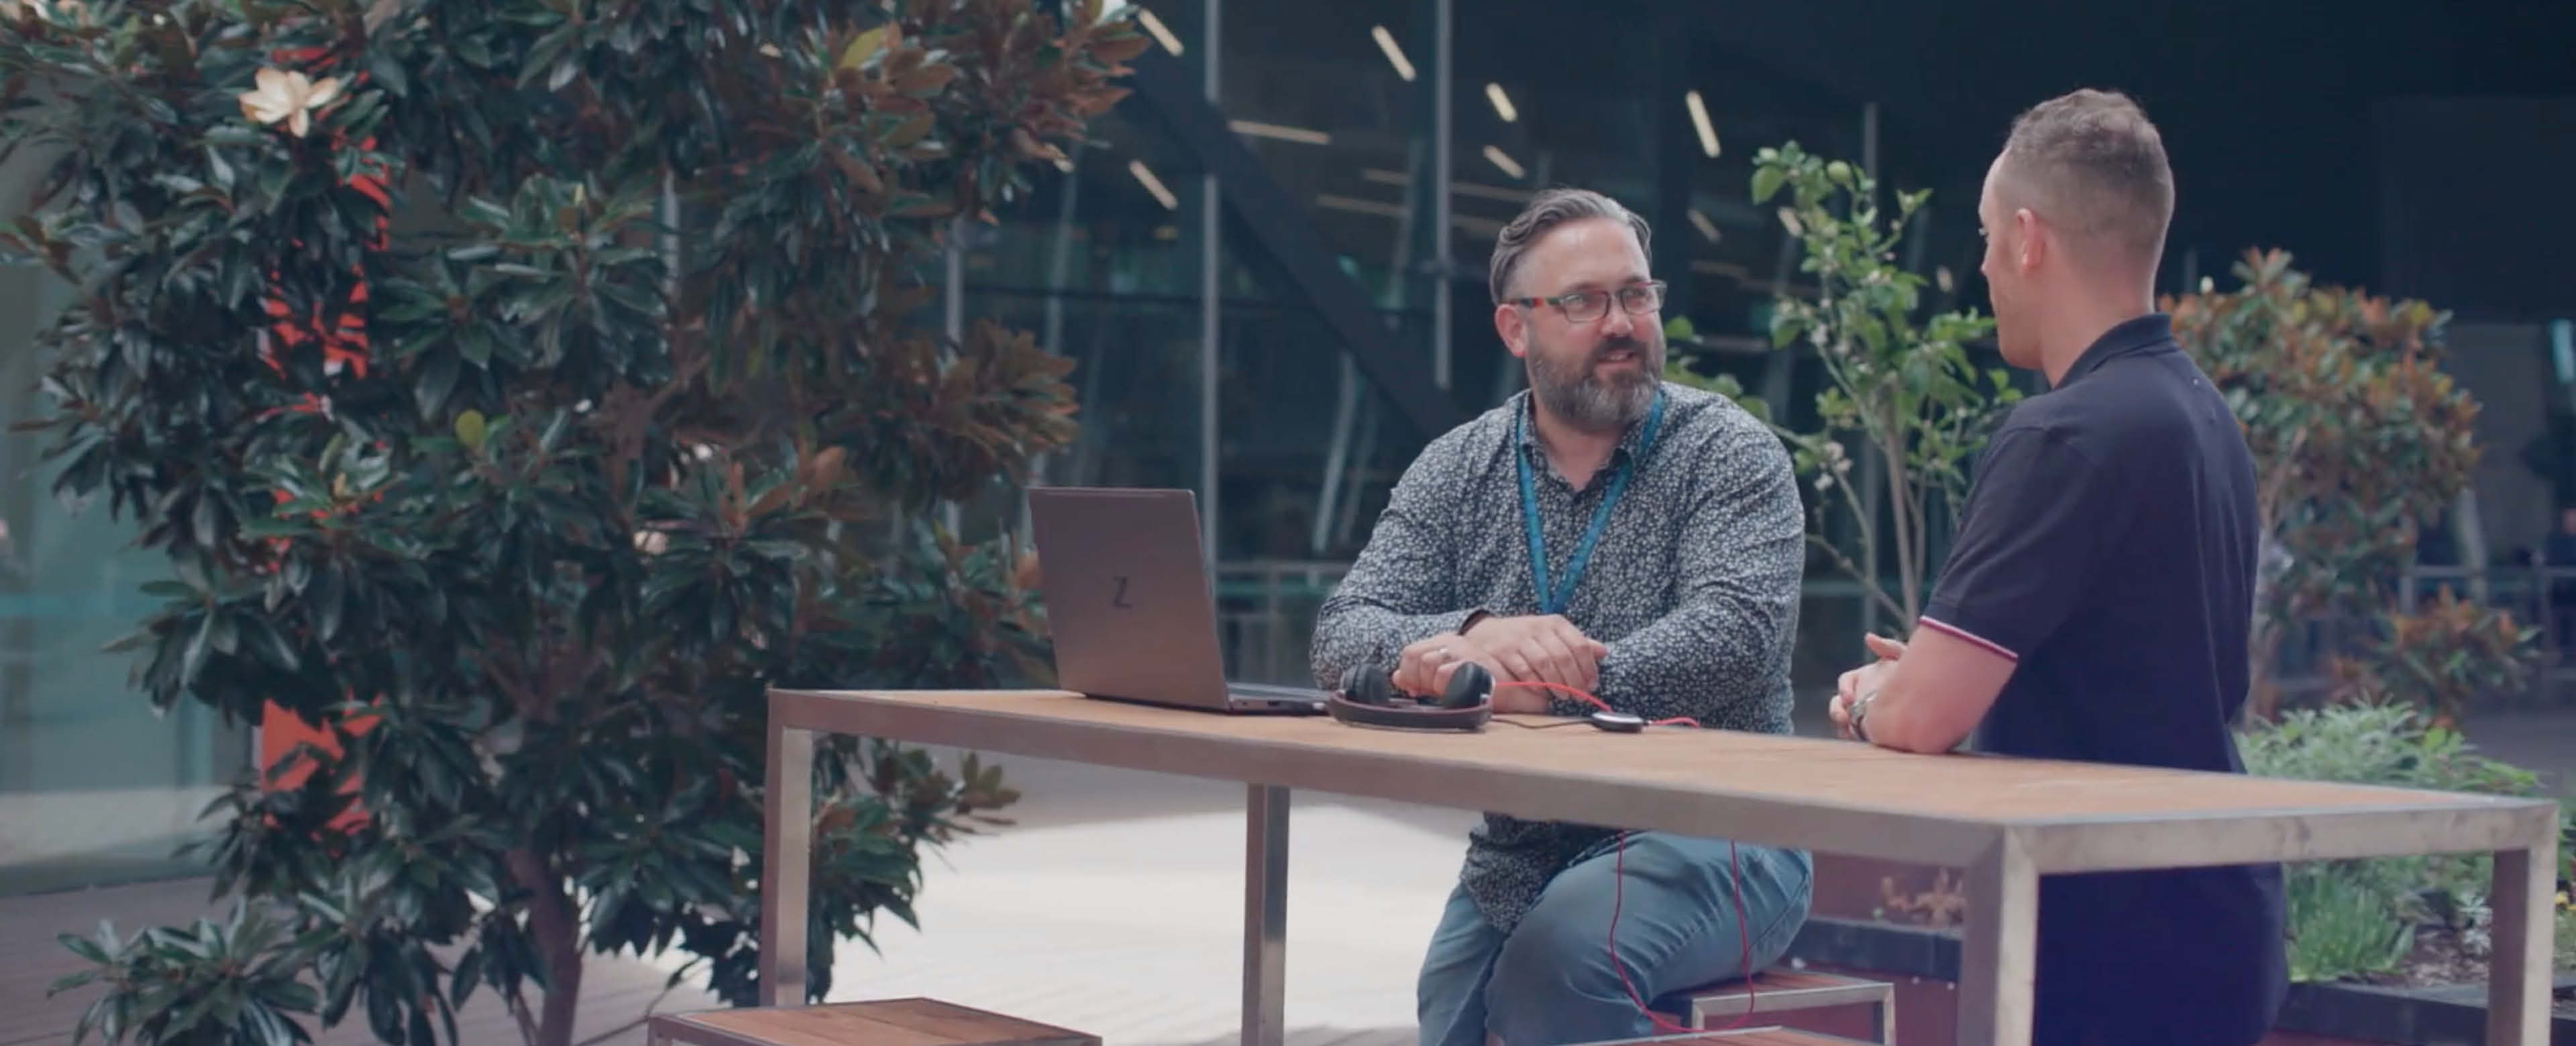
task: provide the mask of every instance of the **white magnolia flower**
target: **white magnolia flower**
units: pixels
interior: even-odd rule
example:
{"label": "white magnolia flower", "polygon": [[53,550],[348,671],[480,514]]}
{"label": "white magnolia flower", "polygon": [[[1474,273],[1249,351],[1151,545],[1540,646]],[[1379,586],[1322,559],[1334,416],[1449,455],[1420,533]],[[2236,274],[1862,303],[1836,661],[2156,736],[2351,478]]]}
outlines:
{"label": "white magnolia flower", "polygon": [[14,21],[28,15],[44,20],[63,22],[77,25],[82,24],[85,10],[79,0],[0,0],[0,18]]}
{"label": "white magnolia flower", "polygon": [[257,89],[240,95],[240,104],[246,117],[264,125],[274,125],[283,120],[292,134],[301,138],[309,132],[312,114],[337,99],[341,86],[338,77],[327,77],[319,81],[309,80],[303,73],[264,68],[256,73]]}

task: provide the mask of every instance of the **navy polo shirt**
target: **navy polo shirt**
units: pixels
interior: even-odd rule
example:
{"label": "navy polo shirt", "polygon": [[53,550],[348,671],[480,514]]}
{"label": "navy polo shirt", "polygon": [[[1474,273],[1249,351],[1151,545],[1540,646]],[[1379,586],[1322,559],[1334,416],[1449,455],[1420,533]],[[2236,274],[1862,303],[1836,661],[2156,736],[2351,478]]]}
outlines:
{"label": "navy polo shirt", "polygon": [[[1920,625],[1963,637],[2015,660],[2016,667],[1975,738],[1975,749],[1996,754],[2242,773],[2231,729],[2246,697],[2259,528],[2254,464],[2238,423],[2216,388],[2174,341],[2168,316],[2150,313],[2112,328],[2071,365],[2053,389],[2017,404],[1992,435],[1976,467],[1961,527]],[[2278,865],[2042,877],[2038,918],[2037,1042],[2073,1041],[2078,1021],[2101,1042],[2250,1044],[2269,1028],[2286,992],[2283,898]]]}

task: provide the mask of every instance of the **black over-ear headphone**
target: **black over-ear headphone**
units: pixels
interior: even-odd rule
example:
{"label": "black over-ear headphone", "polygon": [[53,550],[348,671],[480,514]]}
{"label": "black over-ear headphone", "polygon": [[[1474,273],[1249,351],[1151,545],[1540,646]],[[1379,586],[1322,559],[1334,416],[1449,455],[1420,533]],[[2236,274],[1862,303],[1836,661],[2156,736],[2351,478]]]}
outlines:
{"label": "black over-ear headphone", "polygon": [[1493,678],[1481,665],[1469,662],[1457,665],[1440,695],[1417,695],[1398,693],[1389,672],[1363,665],[1346,669],[1339,688],[1328,695],[1327,708],[1330,716],[1346,724],[1400,729],[1476,731],[1491,719]]}

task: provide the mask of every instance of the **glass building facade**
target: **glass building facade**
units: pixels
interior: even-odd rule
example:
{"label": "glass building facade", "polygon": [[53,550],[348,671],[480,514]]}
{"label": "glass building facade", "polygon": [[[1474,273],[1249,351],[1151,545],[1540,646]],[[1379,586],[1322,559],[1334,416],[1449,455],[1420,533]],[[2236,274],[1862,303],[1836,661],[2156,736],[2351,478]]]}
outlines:
{"label": "glass building facade", "polygon": [[[101,652],[158,607],[139,586],[170,576],[163,556],[134,546],[135,526],[109,520],[105,504],[71,505],[55,495],[41,456],[47,434],[9,432],[0,436],[0,895],[161,876],[188,870],[172,852],[197,829],[197,815],[249,758],[248,731],[223,727],[213,713],[187,702],[159,715],[130,680],[138,655]],[[60,282],[32,268],[0,268],[0,428],[35,418],[43,408],[29,336],[70,297]]]}
{"label": "glass building facade", "polygon": [[[1936,190],[1901,259],[1953,295],[1976,295],[1975,175],[1935,165],[1879,119],[1877,108],[1728,50],[1683,4],[1613,3],[1579,17],[1530,1],[1278,4],[1167,0],[1135,12],[1159,46],[1139,59],[1138,94],[1095,125],[1091,144],[1044,178],[1033,201],[965,238],[951,272],[958,312],[1033,330],[1051,350],[1073,357],[1084,426],[1079,445],[1045,464],[1046,484],[1184,487],[1197,493],[1234,675],[1251,681],[1300,682],[1313,608],[1364,542],[1390,485],[1429,438],[1519,390],[1522,372],[1494,332],[1486,265],[1500,229],[1539,189],[1566,184],[1607,192],[1652,222],[1654,271],[1672,286],[1663,318],[1687,317],[1697,338],[1671,350],[1733,375],[1791,425],[1809,424],[1820,372],[1798,352],[1769,350],[1770,303],[1807,284],[1775,209],[1750,199],[1754,154],[1785,141],[1877,171],[1884,187]],[[1807,627],[1850,633],[1866,624],[1855,590],[1818,561]]]}
{"label": "glass building facade", "polygon": [[[1136,13],[1160,44],[1138,60],[1137,93],[1095,123],[1090,141],[995,226],[963,226],[943,277],[945,322],[1000,321],[1075,360],[1081,437],[1043,463],[1044,483],[1188,488],[1198,495],[1233,675],[1246,680],[1300,681],[1314,607],[1366,539],[1388,488],[1429,438],[1518,390],[1522,375],[1495,335],[1485,267],[1498,230],[1540,187],[1571,184],[1610,193],[1653,222],[1655,272],[1673,288],[1665,315],[1689,318],[1707,355],[1794,424],[1806,422],[1819,375],[1794,354],[1767,350],[1768,303],[1802,282],[1777,218],[1748,199],[1753,154],[1783,140],[1879,169],[1885,184],[1937,191],[1908,265],[1973,274],[1973,181],[1942,183],[1873,108],[1729,50],[1691,5],[1617,1],[1577,13],[1527,0],[1257,3],[1240,0],[1164,0]],[[66,506],[53,495],[40,434],[6,434],[0,443],[0,894],[185,872],[172,855],[213,793],[250,763],[256,738],[187,703],[159,716],[129,680],[130,657],[99,652],[150,611],[137,589],[167,567],[99,506]],[[68,292],[36,270],[0,268],[0,416],[16,423],[40,408],[27,341]],[[1821,639],[1801,677],[1827,679],[1858,627],[1857,604],[1819,563],[1802,630]],[[970,535],[1017,524],[1016,500],[1002,493],[959,514]],[[0,189],[23,182],[33,157],[19,156]]]}

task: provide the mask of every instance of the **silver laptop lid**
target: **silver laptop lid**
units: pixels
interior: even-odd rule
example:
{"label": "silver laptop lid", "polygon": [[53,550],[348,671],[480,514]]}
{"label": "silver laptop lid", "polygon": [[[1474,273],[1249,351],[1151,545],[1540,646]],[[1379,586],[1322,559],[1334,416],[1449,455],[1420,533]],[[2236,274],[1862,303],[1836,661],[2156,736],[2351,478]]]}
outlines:
{"label": "silver laptop lid", "polygon": [[1051,487],[1029,489],[1028,497],[1059,687],[1084,694],[1134,701],[1216,708],[1227,705],[1227,690],[1216,626],[1213,591],[1206,572],[1193,491],[1172,489]]}

